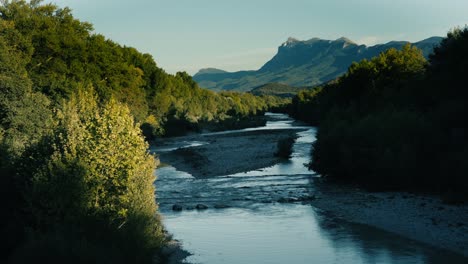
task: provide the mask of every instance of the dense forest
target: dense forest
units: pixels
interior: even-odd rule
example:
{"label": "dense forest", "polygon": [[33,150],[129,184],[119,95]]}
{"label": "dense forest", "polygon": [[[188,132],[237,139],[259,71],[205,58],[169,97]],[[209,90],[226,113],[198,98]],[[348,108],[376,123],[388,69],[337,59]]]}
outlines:
{"label": "dense forest", "polygon": [[92,25],[74,18],[70,9],[44,3],[40,0],[24,1],[1,1],[0,10],[0,152],[1,197],[4,204],[1,228],[3,238],[1,260],[13,263],[131,263],[150,262],[155,252],[165,243],[166,237],[158,218],[153,184],[156,162],[153,156],[148,154],[145,138],[150,139],[157,136],[170,136],[207,127],[219,129],[226,124],[233,126],[250,116],[261,114],[269,108],[284,105],[287,100],[271,96],[258,97],[254,95],[228,92],[216,93],[200,88],[187,73],[168,74],[158,67],[150,55],[141,53],[134,48],[122,46],[93,32]]}
{"label": "dense forest", "polygon": [[249,92],[251,93],[258,96],[267,95],[272,95],[284,98],[291,98],[295,96],[298,92],[302,90],[307,89],[307,87],[295,87],[291,86],[281,83],[268,83],[254,88]]}
{"label": "dense forest", "polygon": [[2,8],[1,15],[4,30],[14,31],[19,36],[10,43],[16,46],[26,60],[25,69],[32,84],[33,91],[42,93],[55,105],[68,98],[77,88],[92,86],[102,102],[112,97],[128,105],[135,120],[145,126],[145,135],[151,136],[160,135],[171,135],[169,126],[174,122],[184,124],[189,128],[198,129],[200,124],[208,122],[220,122],[227,119],[241,119],[249,115],[263,112],[269,107],[287,102],[271,96],[255,97],[249,94],[233,93],[228,92],[219,94],[200,88],[186,72],[179,72],[175,75],[168,74],[158,67],[151,55],[141,53],[134,48],[122,46],[98,34],[92,33],[92,25],[75,19],[68,8],[62,8],[49,4],[41,4],[42,1],[34,0],[29,3],[22,1],[6,1]]}
{"label": "dense forest", "polygon": [[428,61],[423,57],[421,50],[409,45],[405,46],[402,50],[390,49],[371,59],[353,63],[345,75],[325,85],[301,92],[294,97],[290,111],[293,116],[300,119],[319,126],[317,140],[313,145],[311,168],[327,178],[362,184],[368,187],[383,190],[415,190],[465,194],[468,187],[468,140],[468,111],[467,107],[468,93],[466,87],[468,72],[468,28],[452,30],[434,50]]}

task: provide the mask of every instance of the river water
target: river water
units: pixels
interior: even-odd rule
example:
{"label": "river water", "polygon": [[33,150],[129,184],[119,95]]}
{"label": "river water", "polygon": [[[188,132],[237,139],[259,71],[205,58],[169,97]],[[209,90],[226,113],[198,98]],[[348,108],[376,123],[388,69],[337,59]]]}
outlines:
{"label": "river water", "polygon": [[[164,223],[169,232],[182,242],[184,249],[194,254],[186,259],[188,263],[225,264],[251,264],[340,263],[467,263],[456,255],[383,231],[367,226],[350,223],[339,219],[306,203],[314,194],[313,179],[319,177],[303,165],[310,160],[310,145],[315,139],[316,128],[295,125],[292,119],[283,114],[268,114],[270,119],[264,127],[218,133],[237,133],[245,131],[268,129],[298,128],[298,138],[293,147],[293,153],[290,159],[274,166],[253,171],[204,179],[197,179],[170,166],[157,169],[157,197]],[[182,147],[200,146],[207,143],[202,141],[186,141],[154,150],[161,155],[169,151]],[[174,204],[181,205],[185,209],[177,213],[171,209]],[[208,206],[207,210],[195,210],[197,203]]]}

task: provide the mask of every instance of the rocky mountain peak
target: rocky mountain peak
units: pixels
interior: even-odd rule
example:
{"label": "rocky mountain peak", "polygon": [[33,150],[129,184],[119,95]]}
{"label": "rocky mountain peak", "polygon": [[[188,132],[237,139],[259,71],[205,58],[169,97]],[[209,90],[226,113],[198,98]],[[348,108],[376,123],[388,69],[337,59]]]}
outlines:
{"label": "rocky mountain peak", "polygon": [[282,43],[282,45],[280,46],[285,47],[292,46],[297,43],[300,42],[298,39],[291,37],[289,37],[286,42]]}

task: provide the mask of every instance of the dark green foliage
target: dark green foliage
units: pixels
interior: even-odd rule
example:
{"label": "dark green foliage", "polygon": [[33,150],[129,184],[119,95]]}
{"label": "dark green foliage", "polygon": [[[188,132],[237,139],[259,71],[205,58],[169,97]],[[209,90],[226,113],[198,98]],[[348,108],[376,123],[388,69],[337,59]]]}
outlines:
{"label": "dark green foliage", "polygon": [[8,255],[22,239],[23,230],[21,224],[24,220],[19,210],[24,205],[21,193],[23,189],[19,186],[15,171],[16,167],[24,150],[38,142],[50,123],[51,112],[48,108],[49,100],[41,94],[33,92],[24,66],[28,63],[31,50],[29,44],[10,23],[0,19],[0,181],[0,197],[4,203],[3,211],[5,216],[0,219],[0,229],[4,235],[4,241],[2,249],[2,258]]}
{"label": "dark green foliage", "polygon": [[336,112],[328,117],[327,121],[321,124],[314,147],[311,168],[322,175],[353,182],[358,182],[371,187],[383,189],[391,189],[404,187],[419,188],[430,188],[437,185],[436,179],[427,178],[428,173],[434,168],[426,165],[435,163],[432,150],[437,148],[436,138],[437,133],[431,130],[431,126],[419,113],[406,110],[387,109],[381,112],[376,112],[361,118],[343,115]]}
{"label": "dark green foliage", "polygon": [[426,61],[418,49],[407,44],[401,51],[395,49],[391,49],[370,60],[365,59],[357,63],[353,63],[346,74],[337,80],[329,83],[323,86],[301,92],[297,96],[293,98],[293,105],[290,113],[300,119],[314,123],[320,122],[320,119],[325,118],[332,109],[346,109],[346,111],[353,111],[360,115],[364,115],[373,111],[384,108],[389,105],[407,105],[406,98],[413,95],[415,89],[409,84],[422,77],[425,69]]}
{"label": "dark green foliage", "polygon": [[426,63],[422,53],[413,47],[406,46],[400,51],[391,49],[370,60],[365,60],[352,64],[344,76],[333,82],[316,89],[299,93],[293,100],[291,111],[292,115],[303,120],[320,125],[316,141],[313,146],[312,169],[329,178],[361,183],[369,187],[381,189],[420,189],[447,193],[454,192],[463,193],[468,187],[468,168],[466,158],[468,151],[468,114],[466,105],[467,93],[465,87],[468,80],[468,28],[453,30],[434,50],[434,54],[430,56],[430,64]]}
{"label": "dark green foliage", "polygon": [[295,141],[295,138],[293,137],[287,137],[289,138],[284,138],[279,140],[277,144],[277,151],[275,154],[275,156],[286,159],[290,158],[292,153],[292,148]]}
{"label": "dark green foliage", "polygon": [[[289,106],[289,113],[294,117],[303,121],[307,122],[311,124],[318,124],[318,117],[322,116],[318,111],[322,110],[319,106],[323,100],[316,96],[322,91],[323,87],[319,86],[314,88],[310,90],[304,90],[300,91],[297,95],[292,98],[292,103],[290,108]],[[328,89],[332,89],[331,87]]]}
{"label": "dark green foliage", "polygon": [[223,120],[219,122],[208,122],[200,124],[201,130],[214,131],[236,130],[240,129],[265,126],[267,121],[264,115],[258,115],[260,116],[237,117],[230,118]]}
{"label": "dark green foliage", "polygon": [[265,95],[271,95],[280,97],[285,98],[291,98],[297,94],[297,93],[302,90],[306,88],[304,87],[295,87],[280,83],[269,83],[262,85],[255,88],[250,91],[250,93],[251,93],[258,96]]}

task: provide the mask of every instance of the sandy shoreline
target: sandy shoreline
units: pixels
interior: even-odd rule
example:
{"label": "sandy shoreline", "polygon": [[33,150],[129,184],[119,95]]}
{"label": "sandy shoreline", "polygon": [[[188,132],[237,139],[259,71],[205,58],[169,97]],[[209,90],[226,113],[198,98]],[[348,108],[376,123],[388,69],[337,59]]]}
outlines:
{"label": "sandy shoreline", "polygon": [[[264,130],[223,134],[199,135],[195,137],[197,141],[208,143],[204,145],[188,148],[184,148],[161,154],[160,157],[161,162],[173,166],[178,170],[187,172],[195,177],[200,178],[226,175],[259,169],[271,166],[279,162],[281,159],[275,156],[277,149],[277,143],[280,139],[297,136],[298,129],[277,129],[275,130]],[[195,138],[192,136],[176,138],[170,140],[188,141]]]}
{"label": "sandy shoreline", "polygon": [[313,182],[316,186],[316,199],[310,202],[313,206],[333,214],[347,221],[368,225],[394,233],[421,242],[458,253],[468,257],[468,205],[448,205],[443,203],[440,198],[432,196],[418,195],[402,192],[381,192],[371,193],[355,187],[346,186],[318,181]]}

